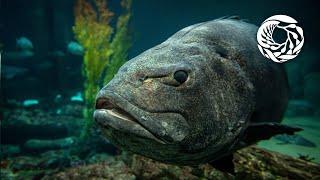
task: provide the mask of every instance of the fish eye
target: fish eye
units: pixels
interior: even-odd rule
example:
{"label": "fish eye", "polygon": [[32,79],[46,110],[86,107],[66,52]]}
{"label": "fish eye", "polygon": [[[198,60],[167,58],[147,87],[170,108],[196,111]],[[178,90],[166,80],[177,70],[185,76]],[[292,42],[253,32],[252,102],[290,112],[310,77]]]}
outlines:
{"label": "fish eye", "polygon": [[181,84],[185,82],[188,78],[188,73],[186,71],[182,70],[179,70],[175,72],[174,75],[174,79]]}

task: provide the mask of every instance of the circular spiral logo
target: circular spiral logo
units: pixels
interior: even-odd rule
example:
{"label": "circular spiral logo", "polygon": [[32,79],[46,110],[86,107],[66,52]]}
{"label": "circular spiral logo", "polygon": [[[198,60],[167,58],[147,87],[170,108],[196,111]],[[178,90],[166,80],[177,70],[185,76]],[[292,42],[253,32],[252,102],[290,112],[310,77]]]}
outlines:
{"label": "circular spiral logo", "polygon": [[[264,21],[258,30],[257,35],[258,47],[260,51],[265,57],[274,61],[278,63],[282,63],[294,58],[299,54],[304,43],[303,30],[301,27],[297,26],[297,21],[289,16],[283,15],[276,15],[270,17]],[[287,36],[286,40],[283,42],[276,42],[273,37],[273,33],[276,28],[278,28],[285,31]]]}

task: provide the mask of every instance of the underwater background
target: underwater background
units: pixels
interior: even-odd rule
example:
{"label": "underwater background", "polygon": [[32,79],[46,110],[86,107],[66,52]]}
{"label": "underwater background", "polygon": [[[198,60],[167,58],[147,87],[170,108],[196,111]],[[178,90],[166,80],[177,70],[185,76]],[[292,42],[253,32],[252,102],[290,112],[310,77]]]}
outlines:
{"label": "underwater background", "polygon": [[[193,24],[226,16],[236,15],[248,22],[259,26],[264,20],[273,15],[284,14],[295,18],[304,31],[305,43],[298,57],[285,63],[290,89],[290,100],[282,123],[300,127],[305,129],[293,136],[279,135],[269,140],[259,142],[257,146],[310,162],[320,163],[320,71],[319,44],[320,40],[318,32],[320,27],[317,1],[241,1],[181,0],[107,0],[0,0],[0,15],[1,87],[0,93],[1,147],[1,179],[37,179],[46,178],[70,168],[89,166],[93,172],[96,163],[118,161],[113,158],[120,155],[121,151],[101,138],[92,121],[94,102],[97,91],[110,80],[123,63],[165,40],[180,29]],[[116,168],[105,170],[114,178],[125,165],[117,164]],[[136,177],[135,173],[129,173],[121,178],[130,179]]]}

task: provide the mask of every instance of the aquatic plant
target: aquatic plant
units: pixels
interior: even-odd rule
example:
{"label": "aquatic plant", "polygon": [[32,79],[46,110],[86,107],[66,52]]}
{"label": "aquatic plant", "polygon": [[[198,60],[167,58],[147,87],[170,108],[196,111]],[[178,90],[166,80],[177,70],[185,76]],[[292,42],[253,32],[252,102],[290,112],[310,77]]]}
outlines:
{"label": "aquatic plant", "polygon": [[131,45],[130,37],[128,29],[128,25],[131,15],[130,9],[131,5],[131,0],[122,0],[121,5],[123,9],[123,13],[118,18],[115,28],[110,25],[111,19],[114,15],[107,7],[107,0],[93,0],[95,1],[78,0],[75,7],[75,24],[73,28],[75,39],[84,47],[83,68],[83,74],[85,78],[84,87],[84,98],[86,106],[83,113],[86,120],[85,128],[82,134],[82,138],[86,136],[92,124],[92,116],[94,108],[95,97],[100,87],[110,81],[119,68],[127,59],[128,50]]}

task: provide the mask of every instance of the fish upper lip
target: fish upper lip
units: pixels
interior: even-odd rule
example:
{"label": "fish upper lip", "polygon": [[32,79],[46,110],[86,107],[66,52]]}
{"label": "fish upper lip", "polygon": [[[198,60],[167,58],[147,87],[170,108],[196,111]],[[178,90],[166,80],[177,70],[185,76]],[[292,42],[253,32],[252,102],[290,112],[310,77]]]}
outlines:
{"label": "fish upper lip", "polygon": [[[129,112],[120,107],[119,103],[114,102],[115,100],[120,101],[125,101],[128,103],[126,99],[119,95],[113,92],[111,92],[106,98],[105,96],[99,97],[98,95],[96,102],[96,109],[94,113],[94,116],[97,123],[103,126],[105,126],[109,124],[104,120],[106,119],[112,117],[110,118],[115,118],[122,121],[122,123],[129,123],[134,124],[146,131],[149,133],[144,135],[135,133],[136,135],[155,140],[160,143],[163,144],[167,144],[164,140],[156,135],[150,130],[141,123]],[[137,108],[136,106],[130,103],[133,106]],[[116,96],[117,98],[112,97],[112,96]],[[115,127],[110,126],[113,128]]]}
{"label": "fish upper lip", "polygon": [[103,109],[104,110],[111,115],[121,119],[123,120],[132,121],[138,123],[139,123],[130,113],[126,111],[122,108],[120,107],[116,104],[111,101],[107,98],[98,98],[96,102],[96,109],[101,110]]}

